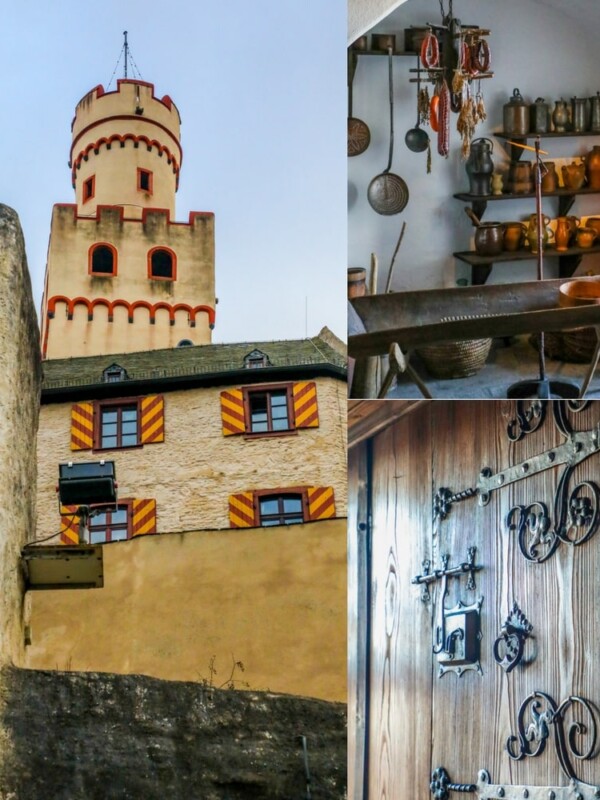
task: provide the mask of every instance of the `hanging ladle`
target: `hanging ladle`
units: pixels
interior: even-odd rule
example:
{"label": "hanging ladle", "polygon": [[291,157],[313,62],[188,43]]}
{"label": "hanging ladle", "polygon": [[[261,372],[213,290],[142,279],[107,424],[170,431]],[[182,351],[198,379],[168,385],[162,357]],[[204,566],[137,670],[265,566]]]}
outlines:
{"label": "hanging ladle", "polygon": [[409,197],[408,187],[401,177],[390,172],[393,158],[394,131],[393,118],[393,72],[392,48],[388,48],[389,97],[390,111],[390,142],[388,164],[384,172],[373,178],[369,185],[367,193],[369,203],[376,212],[382,215],[393,215],[401,212],[406,207]]}
{"label": "hanging ladle", "polygon": [[409,130],[405,136],[405,142],[408,148],[414,152],[422,152],[427,149],[429,142],[429,137],[426,131],[420,128],[420,119],[421,117],[419,108],[420,94],[420,58],[418,55],[417,60],[417,89],[418,109],[417,126]]}
{"label": "hanging ladle", "polygon": [[352,112],[353,90],[353,84],[354,76],[357,64],[357,54],[349,50],[348,55],[348,119],[347,142],[347,153],[348,157],[353,157],[361,154],[368,148],[370,141],[370,131],[368,125],[362,120],[353,116]]}

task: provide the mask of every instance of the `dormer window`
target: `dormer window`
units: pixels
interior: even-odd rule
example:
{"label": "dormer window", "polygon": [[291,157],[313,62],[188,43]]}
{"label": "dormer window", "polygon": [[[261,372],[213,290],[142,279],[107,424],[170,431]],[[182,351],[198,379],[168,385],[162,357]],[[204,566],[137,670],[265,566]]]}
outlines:
{"label": "dormer window", "polygon": [[102,373],[103,381],[107,383],[112,382],[117,382],[127,380],[129,379],[127,372],[124,368],[114,362],[113,364],[106,368]]}
{"label": "dormer window", "polygon": [[117,252],[115,247],[107,243],[99,243],[92,246],[89,251],[89,260],[88,269],[90,275],[102,277],[113,276],[117,275]]}
{"label": "dormer window", "polygon": [[148,277],[157,280],[176,280],[176,257],[173,251],[164,247],[157,247],[150,251],[148,255]]}
{"label": "dormer window", "polygon": [[271,366],[271,363],[268,356],[260,350],[256,349],[244,357],[244,368],[257,368]]}
{"label": "dormer window", "polygon": [[139,191],[142,191],[147,193],[152,194],[153,190],[153,173],[149,170],[138,168],[137,171],[137,187]]}

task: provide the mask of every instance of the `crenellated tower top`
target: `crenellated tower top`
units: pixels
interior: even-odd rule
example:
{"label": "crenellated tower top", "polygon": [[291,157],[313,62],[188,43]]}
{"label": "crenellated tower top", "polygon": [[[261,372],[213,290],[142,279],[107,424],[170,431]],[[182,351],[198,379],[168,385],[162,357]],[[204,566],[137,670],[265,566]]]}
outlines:
{"label": "crenellated tower top", "polygon": [[83,216],[94,216],[99,205],[119,205],[124,207],[128,218],[141,218],[144,208],[165,208],[175,217],[175,197],[183,155],[180,140],[180,116],[177,108],[168,95],[159,98],[154,94],[154,84],[136,79],[118,79],[116,91],[106,92],[101,84],[86,94],[78,103],[72,125],[72,142],[69,162],[72,172],[72,183],[75,190],[78,213]]}

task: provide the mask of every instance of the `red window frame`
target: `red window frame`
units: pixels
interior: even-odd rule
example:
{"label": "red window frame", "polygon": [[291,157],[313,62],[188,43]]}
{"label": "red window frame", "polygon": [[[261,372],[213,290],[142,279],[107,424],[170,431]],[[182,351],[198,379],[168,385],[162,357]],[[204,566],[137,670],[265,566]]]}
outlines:
{"label": "red window frame", "polygon": [[[283,384],[263,384],[255,386],[250,386],[242,387],[244,407],[244,413],[247,428],[246,435],[253,437],[260,437],[288,435],[291,433],[296,433],[294,418],[292,383],[287,383]],[[265,431],[252,431],[252,398],[262,395],[269,395],[286,392],[286,401],[288,428],[280,430],[273,429],[272,407],[270,403],[267,403],[267,421],[268,429]]]}
{"label": "red window frame", "polygon": [[[138,191],[141,191],[151,195],[153,194],[153,172],[147,169],[137,167],[137,187]],[[148,178],[148,188],[144,188],[142,185],[142,179],[145,174]]]}
{"label": "red window frame", "polygon": [[[148,278],[152,280],[163,281],[174,281],[177,277],[177,257],[175,252],[171,248],[164,246],[157,246],[148,251],[147,262]],[[163,251],[169,253],[171,257],[172,271],[171,277],[158,276],[153,274],[152,269],[152,255],[158,251]]]}
{"label": "red window frame", "polygon": [[[113,277],[117,275],[117,249],[111,244],[107,242],[96,242],[89,248],[88,255],[88,275],[95,277]],[[93,269],[93,254],[99,247],[106,247],[112,252],[113,262],[112,266],[113,266],[112,272],[95,272]]]}
{"label": "red window frame", "polygon": [[[124,398],[96,401],[94,405],[94,450],[129,450],[141,447],[141,407],[140,398],[134,397],[132,398]],[[102,441],[102,411],[116,408],[118,412],[117,429],[117,445],[103,446]],[[120,443],[122,435],[121,427],[122,421],[121,413],[124,408],[130,408],[135,406],[137,413],[137,418],[136,443],[124,445]]]}
{"label": "red window frame", "polygon": [[126,534],[125,539],[112,539],[112,533],[113,527],[111,524],[115,506],[103,506],[103,511],[107,516],[106,524],[101,528],[108,531],[108,536],[102,541],[93,541],[92,537],[95,527],[97,530],[100,526],[94,525],[94,521],[99,517],[91,516],[89,522],[89,536],[91,544],[100,544],[109,543],[113,541],[121,541],[133,538],[133,527],[132,500],[119,500],[116,507],[119,510],[125,510],[126,514],[126,518],[125,525],[121,524],[114,525],[114,530],[125,530]]}
{"label": "red window frame", "polygon": [[[257,490],[254,491],[254,501],[256,508],[256,518],[260,527],[271,527],[263,524],[260,508],[261,501],[267,498],[280,500],[287,496],[294,496],[300,498],[302,506],[302,520],[294,523],[285,523],[285,521],[280,521],[275,524],[301,524],[310,521],[307,487],[280,487],[275,489]],[[285,516],[282,512],[279,516],[280,520]],[[274,515],[266,515],[271,517]]]}
{"label": "red window frame", "polygon": [[82,203],[84,204],[90,200],[95,197],[95,174],[83,180],[82,191]]}

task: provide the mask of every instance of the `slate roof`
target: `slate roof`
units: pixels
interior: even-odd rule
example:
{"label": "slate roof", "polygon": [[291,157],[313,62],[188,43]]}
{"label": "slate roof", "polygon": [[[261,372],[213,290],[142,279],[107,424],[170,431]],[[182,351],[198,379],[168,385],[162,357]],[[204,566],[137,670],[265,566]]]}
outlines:
{"label": "slate roof", "polygon": [[[149,387],[168,386],[187,388],[194,385],[219,385],[237,382],[252,383],[325,375],[345,380],[347,365],[345,357],[318,335],[309,339],[191,346],[129,353],[47,360],[43,362],[42,402],[55,402],[84,394],[98,396],[123,395],[125,386],[133,392]],[[260,350],[268,356],[270,366],[249,369],[244,366],[244,358],[254,350]],[[115,383],[105,383],[102,372],[115,363],[126,370],[127,380]]]}

